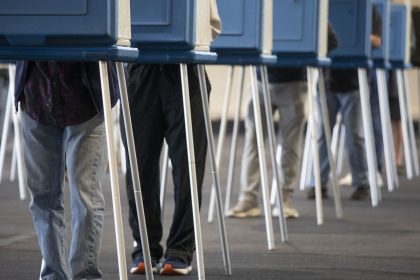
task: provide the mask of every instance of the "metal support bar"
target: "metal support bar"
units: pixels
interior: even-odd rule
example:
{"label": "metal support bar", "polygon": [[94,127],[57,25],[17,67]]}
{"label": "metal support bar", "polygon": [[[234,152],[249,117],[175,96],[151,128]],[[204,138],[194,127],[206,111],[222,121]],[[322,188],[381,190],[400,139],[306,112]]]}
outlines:
{"label": "metal support bar", "polygon": [[119,87],[121,99],[122,111],[126,136],[131,171],[133,184],[133,188],[138,219],[139,229],[141,237],[142,249],[145,267],[146,277],[149,280],[153,280],[153,274],[151,260],[145,216],[140,182],[138,165],[136,152],[133,132],[128,97],[126,85],[126,81],[122,62],[118,62],[116,63]]}
{"label": "metal support bar", "polygon": [[411,102],[411,96],[409,88],[408,76],[406,70],[403,70],[404,83],[404,91],[406,99],[407,109],[407,113],[409,129],[410,138],[411,150],[411,154],[413,163],[413,167],[414,175],[419,177],[420,173],[418,155],[416,142],[416,138],[414,129],[414,125]]}
{"label": "metal support bar", "polygon": [[216,195],[217,213],[219,225],[219,232],[221,240],[222,252],[225,269],[225,275],[232,275],[230,261],[229,250],[226,233],[225,221],[224,216],[220,186],[220,182],[218,172],[218,165],[215,153],[215,148],[213,132],[210,118],[209,109],[209,104],[208,99],[204,65],[197,65],[198,71],[203,110],[207,137],[210,161],[212,173],[213,187],[212,189],[214,190]]}
{"label": "metal support bar", "polygon": [[109,164],[111,183],[112,198],[114,217],[114,222],[116,238],[119,274],[120,280],[127,280],[126,260],[125,251],[123,228],[121,206],[119,188],[118,175],[116,157],[114,146],[114,138],[112,118],[108,75],[107,62],[105,61],[100,61],[99,64],[103,104],[105,125]]}
{"label": "metal support bar", "polygon": [[265,110],[266,122],[267,129],[269,142],[270,155],[274,176],[276,180],[277,184],[277,200],[279,212],[279,219],[281,238],[282,242],[286,242],[288,240],[287,225],[284,215],[283,200],[283,178],[281,175],[279,170],[281,167],[277,165],[276,156],[276,151],[277,143],[272,112],[272,103],[269,88],[267,66],[260,66],[261,77],[262,83],[262,89]]}
{"label": "metal support bar", "polygon": [[239,69],[238,90],[236,97],[236,106],[234,116],[234,122],[232,134],[232,141],[230,153],[229,158],[228,173],[225,202],[225,212],[229,211],[230,207],[230,201],[234,176],[234,173],[236,162],[237,142],[239,130],[239,125],[241,109],[243,92],[245,85],[245,74],[244,67],[240,65]]}
{"label": "metal support bar", "polygon": [[194,147],[192,125],[190,99],[187,64],[180,64],[183,103],[185,127],[186,133],[186,140],[188,156],[188,161],[190,177],[190,184],[193,216],[196,250],[197,263],[198,279],[200,280],[205,279],[205,271],[203,253],[202,236],[199,206],[198,191]]}
{"label": "metal support bar", "polygon": [[307,181],[308,173],[311,171],[312,167],[310,164],[311,158],[310,156],[311,152],[311,141],[310,143],[311,138],[310,133],[312,124],[310,120],[310,118],[308,118],[305,136],[304,148],[302,162],[302,166],[300,180],[300,184],[299,189],[304,192],[306,185],[307,187]]}
{"label": "metal support bar", "polygon": [[250,66],[248,67],[250,75],[251,88],[253,103],[254,115],[257,141],[259,161],[260,165],[261,181],[265,219],[267,239],[268,245],[268,249],[271,250],[275,248],[275,244],[272,223],[271,213],[271,209],[269,201],[269,194],[268,179],[266,162],[263,129],[262,121],[261,116],[261,109],[258,90],[257,81],[257,74],[255,66]]}
{"label": "metal support bar", "polygon": [[389,122],[390,118],[387,84],[387,83],[384,69],[376,69],[376,73],[378,86],[378,93],[380,110],[382,134],[384,146],[384,158],[386,170],[387,182],[388,190],[392,192],[395,188],[395,183],[398,178],[396,175],[396,163],[393,158],[392,154],[395,154],[394,146],[392,142],[393,137],[389,137],[390,133],[392,135],[391,123]]}
{"label": "metal support bar", "polygon": [[169,149],[167,144],[165,140],[163,146],[163,151],[162,160],[163,158],[161,175],[160,186],[160,195],[161,215],[161,221],[163,221],[165,206],[165,200],[167,189],[167,181],[169,165]]}
{"label": "metal support bar", "polygon": [[369,90],[366,69],[362,68],[358,68],[358,76],[359,80],[361,105],[362,111],[363,125],[365,140],[366,153],[367,159],[369,180],[372,205],[375,208],[378,204],[379,198],[377,181],[376,173],[377,175],[377,165],[375,147],[373,138],[372,119],[370,107]]}
{"label": "metal support bar", "polygon": [[326,143],[327,149],[327,153],[330,166],[332,184],[336,215],[337,218],[343,218],[343,213],[341,199],[341,195],[337,179],[336,164],[336,160],[332,153],[331,136],[331,131],[329,118],[328,107],[326,97],[325,81],[322,69],[314,68],[316,69],[312,70],[317,72],[319,76],[319,93],[321,108],[319,108],[322,116],[323,126]]}
{"label": "metal support bar", "polygon": [[[232,90],[232,83],[234,72],[234,67],[229,65],[229,70],[228,72],[226,86],[222,113],[217,146],[216,155],[216,165],[218,169],[221,163],[221,159],[223,148],[226,133],[227,121],[227,116],[230,102],[230,98]],[[208,216],[208,221],[210,224],[213,220],[214,215],[215,197],[215,189],[212,187],[211,192]]]}
{"label": "metal support bar", "polygon": [[[273,177],[271,190],[270,199],[270,205],[274,206],[277,200],[276,198],[277,190],[277,182],[274,176]],[[281,163],[282,151],[282,147],[279,143],[277,146],[276,153],[276,163],[278,167],[279,168],[282,166]],[[279,169],[279,170],[280,174],[280,179],[282,184],[284,184],[284,175],[281,169]]]}
{"label": "metal support bar", "polygon": [[315,97],[317,82],[316,73],[312,67],[307,67],[308,85],[308,113],[311,124],[311,135],[312,149],[314,169],[315,185],[315,192],[317,223],[318,225],[322,225],[324,220],[323,212],[322,197],[321,186],[320,169],[320,165],[318,145],[317,138],[318,140],[317,133],[316,110]]}
{"label": "metal support bar", "polygon": [[406,109],[407,107],[405,96],[404,83],[404,79],[402,70],[396,70],[398,89],[399,102],[401,118],[401,122],[403,141],[403,146],[405,163],[407,175],[408,180],[413,178],[413,165],[412,158],[410,152],[410,135],[408,123],[409,122]]}

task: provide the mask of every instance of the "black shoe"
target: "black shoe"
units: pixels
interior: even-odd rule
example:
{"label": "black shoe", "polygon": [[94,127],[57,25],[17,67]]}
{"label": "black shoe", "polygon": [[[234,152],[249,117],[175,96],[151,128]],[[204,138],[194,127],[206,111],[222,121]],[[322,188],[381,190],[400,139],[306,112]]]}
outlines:
{"label": "black shoe", "polygon": [[[315,187],[309,187],[307,193],[307,198],[308,200],[312,200],[315,199]],[[323,200],[324,199],[328,199],[328,192],[326,187],[321,187],[321,192]]]}
{"label": "black shoe", "polygon": [[397,167],[397,173],[399,177],[405,177],[406,175],[406,171],[405,166],[399,165]]}
{"label": "black shoe", "polygon": [[369,196],[369,191],[368,187],[364,186],[360,186],[355,189],[351,195],[351,200],[364,200],[368,198]]}

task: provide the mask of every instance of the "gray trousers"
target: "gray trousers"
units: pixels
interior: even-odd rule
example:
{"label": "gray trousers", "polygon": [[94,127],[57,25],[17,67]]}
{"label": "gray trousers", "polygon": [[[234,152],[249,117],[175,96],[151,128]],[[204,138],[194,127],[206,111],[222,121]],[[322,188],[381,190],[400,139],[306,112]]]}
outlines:
{"label": "gray trousers", "polygon": [[[305,118],[304,111],[304,103],[302,94],[307,92],[307,83],[304,81],[270,84],[270,92],[273,109],[273,114],[278,110],[280,117],[278,123],[278,142],[282,147],[282,156],[281,165],[284,176],[283,195],[285,201],[291,200],[297,180],[300,166],[301,148],[301,143],[303,136],[302,130]],[[257,141],[252,100],[248,103],[248,109],[245,121],[246,132],[245,135],[245,142],[242,161],[240,183],[240,191],[239,200],[258,203],[258,195],[260,187],[260,176]],[[265,139],[267,134],[265,112],[262,117]]]}

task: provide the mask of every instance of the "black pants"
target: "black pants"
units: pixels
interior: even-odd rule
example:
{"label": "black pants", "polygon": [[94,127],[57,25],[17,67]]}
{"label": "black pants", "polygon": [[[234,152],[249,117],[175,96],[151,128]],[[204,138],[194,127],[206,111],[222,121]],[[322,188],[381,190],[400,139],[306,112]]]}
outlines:
{"label": "black pants", "polygon": [[[187,263],[191,263],[195,246],[194,229],[192,211],[186,139],[179,65],[139,65],[135,64],[129,66],[127,83],[129,100],[141,184],[151,256],[159,260],[163,255],[163,249],[160,243],[162,238],[161,210],[160,205],[160,178],[159,165],[160,155],[164,138],[167,142],[169,147],[169,156],[172,161],[175,202],[175,210],[169,235],[167,239],[165,257],[180,257]],[[201,205],[201,192],[204,174],[207,148],[207,144],[197,69],[193,66],[188,66],[189,77],[192,121],[193,129],[199,199]],[[132,254],[133,259],[142,255],[140,236],[133,189],[132,177],[127,155],[127,168],[126,184],[129,206],[129,220],[134,239],[138,244]],[[124,130],[123,133],[124,144],[127,150]]]}

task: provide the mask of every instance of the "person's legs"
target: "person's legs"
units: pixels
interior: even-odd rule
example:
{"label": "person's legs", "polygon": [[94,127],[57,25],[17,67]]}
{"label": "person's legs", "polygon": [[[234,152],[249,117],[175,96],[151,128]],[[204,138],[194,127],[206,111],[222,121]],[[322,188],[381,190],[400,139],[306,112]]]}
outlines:
{"label": "person's legs", "polygon": [[352,175],[352,186],[357,189],[368,189],[368,185],[366,161],[365,146],[361,115],[361,108],[359,91],[357,90],[352,92],[338,95],[341,105],[341,110],[346,131],[346,142],[348,150],[350,162],[350,167]]}
{"label": "person's legs", "polygon": [[[240,178],[240,190],[237,203],[227,214],[228,216],[237,218],[256,217],[261,215],[261,211],[258,205],[258,200],[261,180],[256,130],[254,115],[253,103],[252,98],[248,104],[245,119],[245,140],[242,159]],[[267,136],[266,120],[264,103],[261,101],[261,111],[262,115],[261,117],[264,136]],[[277,96],[278,92],[270,86],[270,93],[272,100]],[[262,84],[259,82],[259,91],[261,100],[263,99],[262,92]]]}
{"label": "person's legs", "polygon": [[[178,259],[189,266],[192,262],[195,245],[193,215],[190,184],[189,165],[187,150],[184,115],[181,83],[180,76],[180,70],[178,65],[173,65],[169,66],[164,66],[165,70],[160,83],[166,88],[161,91],[161,97],[165,121],[165,137],[167,141],[169,149],[169,155],[173,169],[173,174],[175,202],[175,209],[171,227],[167,242],[167,249],[165,253],[166,260],[163,264],[163,270],[168,259]],[[199,204],[201,204],[201,194],[206,160],[207,144],[203,111],[197,70],[195,66],[189,66],[188,71],[192,126],[193,134],[196,170]]]}
{"label": "person's legs", "polygon": [[[301,144],[303,133],[302,131],[305,118],[304,111],[304,106],[302,97],[302,93],[305,93],[307,89],[306,82],[301,81],[297,82],[279,84],[275,84],[270,87],[272,93],[278,93],[276,94],[272,94],[273,105],[278,109],[280,114],[278,135],[279,143],[282,148],[282,154],[281,167],[284,175],[283,196],[285,212],[285,217],[298,217],[299,213],[294,208],[292,204],[294,189],[297,181],[301,155]],[[282,97],[284,96],[283,92],[293,92],[295,97],[291,100],[286,100]]]}
{"label": "person's legs", "polygon": [[[162,238],[161,212],[159,194],[159,164],[161,148],[163,143],[163,134],[164,126],[160,96],[161,88],[161,76],[164,75],[159,65],[143,65],[139,67],[130,66],[127,84],[128,93],[136,152],[138,164],[141,188],[150,250],[154,265],[163,255],[163,249],[160,243]],[[131,273],[145,273],[141,267],[137,270],[139,262],[143,262],[143,257],[134,192],[131,169],[129,162],[129,158],[123,120],[122,116],[120,116],[120,124],[122,137],[126,152],[127,165],[126,184],[129,207],[129,222],[136,245],[132,253],[133,263]]]}
{"label": "person's legs", "polygon": [[32,213],[35,227],[43,260],[43,264],[41,270],[40,279],[71,279],[71,275],[68,257],[68,250],[66,240],[66,225],[64,215],[63,192],[64,164],[63,133],[63,129],[52,126],[44,126],[33,120],[23,111],[21,116],[23,148],[24,152],[24,161],[26,170],[27,186],[31,195],[30,209]]}
{"label": "person's legs", "polygon": [[[324,131],[324,127],[322,119],[322,113],[320,109],[319,109],[318,120],[318,129],[317,127],[318,135],[318,143],[320,166],[321,174],[321,189],[323,198],[328,198],[327,189],[329,178],[330,168],[328,156],[328,149],[332,147],[328,147],[327,144]],[[330,92],[326,92],[326,98],[328,110],[328,116],[330,128],[334,126],[337,114],[340,107],[339,101],[337,97],[336,93]],[[314,187],[315,183],[313,178],[309,187],[307,194],[307,199],[315,199],[315,192]],[[321,107],[320,101],[318,97],[318,109]]]}
{"label": "person's legs", "polygon": [[66,154],[66,160],[67,174],[71,196],[72,220],[72,240],[70,250],[70,265],[72,273],[72,279],[100,279],[102,274],[99,268],[99,253],[101,245],[103,227],[104,209],[104,199],[102,191],[102,183],[105,176],[106,167],[108,163],[105,136],[105,130],[102,117],[96,116],[86,122],[79,125],[69,126],[64,129],[64,142]]}

